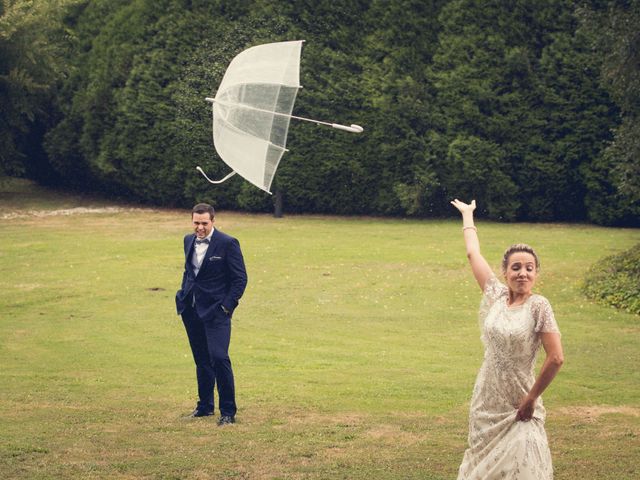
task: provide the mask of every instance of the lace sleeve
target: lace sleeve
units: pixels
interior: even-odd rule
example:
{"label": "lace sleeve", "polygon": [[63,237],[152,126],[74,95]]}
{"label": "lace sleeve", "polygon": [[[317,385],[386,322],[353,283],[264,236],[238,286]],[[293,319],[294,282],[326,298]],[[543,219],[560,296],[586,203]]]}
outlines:
{"label": "lace sleeve", "polygon": [[542,332],[547,333],[560,333],[560,331],[553,312],[551,305],[548,300],[544,297],[536,295],[532,305],[532,311],[531,309],[535,324],[534,331],[538,333]]}
{"label": "lace sleeve", "polygon": [[499,281],[495,276],[491,276],[487,281],[484,288],[484,291],[479,310],[479,321],[481,329],[488,314],[491,308],[499,298],[506,294],[508,290],[506,286]]}

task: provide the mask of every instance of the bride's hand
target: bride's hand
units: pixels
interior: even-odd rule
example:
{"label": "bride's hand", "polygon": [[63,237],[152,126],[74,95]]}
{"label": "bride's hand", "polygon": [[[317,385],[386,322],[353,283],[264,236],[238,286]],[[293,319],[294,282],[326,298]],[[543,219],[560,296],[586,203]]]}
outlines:
{"label": "bride's hand", "polygon": [[531,400],[527,394],[522,400],[517,410],[516,417],[516,421],[529,421],[533,416],[535,405],[535,399]]}
{"label": "bride's hand", "polygon": [[452,200],[454,201],[449,202],[455,207],[463,214],[466,212],[473,212],[476,207],[476,203],[474,199],[470,204],[467,204],[457,199]]}

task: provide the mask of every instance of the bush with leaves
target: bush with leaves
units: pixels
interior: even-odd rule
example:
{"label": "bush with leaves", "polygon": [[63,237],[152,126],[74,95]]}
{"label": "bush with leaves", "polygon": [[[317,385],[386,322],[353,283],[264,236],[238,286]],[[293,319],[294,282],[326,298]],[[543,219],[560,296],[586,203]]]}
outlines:
{"label": "bush with leaves", "polygon": [[604,258],[591,267],[584,280],[583,290],[588,298],[640,315],[640,243],[626,251]]}

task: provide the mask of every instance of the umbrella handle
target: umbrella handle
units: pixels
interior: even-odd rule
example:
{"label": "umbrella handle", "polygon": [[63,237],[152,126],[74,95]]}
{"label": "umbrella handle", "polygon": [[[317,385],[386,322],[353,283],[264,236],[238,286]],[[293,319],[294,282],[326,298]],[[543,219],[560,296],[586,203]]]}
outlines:
{"label": "umbrella handle", "polygon": [[239,104],[231,104],[228,102],[220,101],[210,97],[206,97],[205,100],[213,104],[216,102],[223,104],[230,105],[237,108],[243,108],[262,112],[278,116],[283,116],[295,119],[314,123],[333,127],[334,128],[353,133],[362,133],[364,129],[360,125],[352,124],[349,126],[317,120],[288,114],[261,109],[247,105]]}
{"label": "umbrella handle", "polygon": [[335,124],[331,124],[332,127],[338,129],[354,133],[362,133],[364,128],[360,126],[355,124],[351,124],[350,126],[340,125],[342,124],[337,124],[333,123]]}
{"label": "umbrella handle", "polygon": [[229,174],[220,180],[216,181],[212,180],[208,177],[200,166],[195,167],[210,183],[215,184],[220,184],[222,183],[231,177],[237,173],[233,171]]}

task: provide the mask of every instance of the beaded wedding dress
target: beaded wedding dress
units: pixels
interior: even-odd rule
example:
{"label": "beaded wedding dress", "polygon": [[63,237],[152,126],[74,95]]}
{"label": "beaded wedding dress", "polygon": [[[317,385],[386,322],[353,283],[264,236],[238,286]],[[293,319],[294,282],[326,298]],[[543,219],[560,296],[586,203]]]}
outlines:
{"label": "beaded wedding dress", "polygon": [[479,315],[482,341],[485,347],[484,360],[476,380],[471,401],[469,423],[468,446],[459,470],[458,480],[484,480],[497,479],[530,480],[548,480],[553,478],[552,463],[544,426],[545,412],[541,397],[537,401],[531,421],[516,421],[516,413],[519,403],[535,382],[536,355],[541,345],[540,332],[559,332],[551,306],[545,297],[533,294],[524,304],[514,307],[507,306],[508,288],[493,277],[486,284]]}

